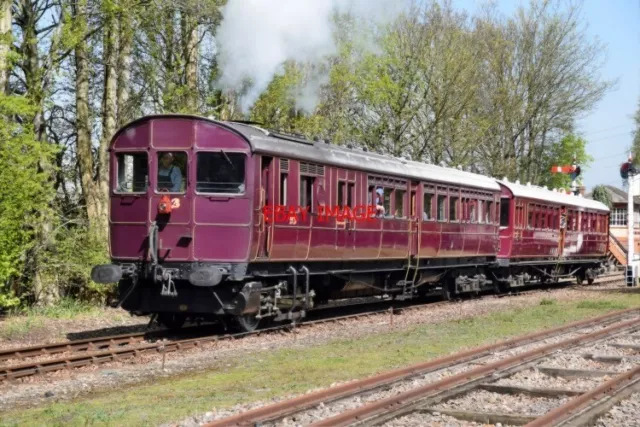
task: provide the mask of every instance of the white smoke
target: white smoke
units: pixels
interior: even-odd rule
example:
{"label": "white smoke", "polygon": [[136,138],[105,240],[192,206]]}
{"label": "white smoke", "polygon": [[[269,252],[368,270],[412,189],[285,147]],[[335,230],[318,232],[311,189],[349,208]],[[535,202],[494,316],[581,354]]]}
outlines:
{"label": "white smoke", "polygon": [[[241,100],[241,107],[245,112],[267,87],[275,75],[284,73],[283,64],[287,61],[294,61],[313,66],[324,62],[328,56],[338,52],[334,36],[333,17],[335,13],[348,14],[357,20],[363,20],[374,24],[390,22],[407,7],[408,0],[229,0],[222,10],[223,21],[217,31],[216,43],[218,48],[221,73],[219,84],[222,88],[241,91],[249,80],[252,84]],[[317,103],[320,89],[329,80],[326,74],[311,73],[297,92],[296,103],[307,111],[312,111]]]}

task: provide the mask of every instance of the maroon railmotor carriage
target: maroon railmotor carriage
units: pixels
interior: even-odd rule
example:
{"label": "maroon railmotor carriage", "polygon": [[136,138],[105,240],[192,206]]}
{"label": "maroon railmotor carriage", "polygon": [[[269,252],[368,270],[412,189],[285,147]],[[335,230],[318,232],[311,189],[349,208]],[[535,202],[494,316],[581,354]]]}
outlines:
{"label": "maroon railmotor carriage", "polygon": [[[599,272],[608,247],[608,209],[598,202],[537,187],[497,180],[476,174],[308,140],[237,122],[221,122],[194,116],[166,115],[145,117],[128,124],[116,133],[110,147],[110,264],[94,267],[92,279],[102,283],[119,282],[120,304],[134,314],[158,314],[161,322],[170,327],[180,327],[187,318],[228,318],[243,330],[253,330],[261,319],[280,321],[304,317],[307,311],[332,299],[377,295],[404,299],[440,292],[444,297],[487,290],[502,291],[538,280],[551,281],[570,276],[592,281]],[[342,211],[375,206],[376,216],[323,215],[337,206]],[[274,205],[309,214],[289,216],[283,221],[273,217]]]}

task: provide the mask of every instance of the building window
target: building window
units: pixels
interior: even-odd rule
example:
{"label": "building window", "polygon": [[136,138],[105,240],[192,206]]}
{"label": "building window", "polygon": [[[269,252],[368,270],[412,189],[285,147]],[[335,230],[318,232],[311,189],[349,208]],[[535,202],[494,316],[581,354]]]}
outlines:
{"label": "building window", "polygon": [[627,209],[615,208],[611,210],[610,217],[610,225],[613,226],[626,226],[627,224]]}

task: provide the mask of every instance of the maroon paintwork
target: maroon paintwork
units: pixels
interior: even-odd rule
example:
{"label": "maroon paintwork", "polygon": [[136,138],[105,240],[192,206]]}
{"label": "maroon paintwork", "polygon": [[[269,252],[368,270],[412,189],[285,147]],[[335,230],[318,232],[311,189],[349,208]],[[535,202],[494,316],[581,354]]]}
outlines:
{"label": "maroon paintwork", "polygon": [[[601,212],[585,208],[578,209],[574,207],[518,197],[514,197],[509,189],[502,185],[502,203],[510,202],[509,215],[509,225],[500,229],[500,249],[497,257],[517,261],[522,259],[565,258],[577,259],[582,258],[598,258],[606,254],[608,241],[608,215]],[[563,213],[567,216],[567,226],[565,231],[560,228],[560,217]],[[533,212],[532,222],[528,217]]]}
{"label": "maroon paintwork", "polygon": [[[280,158],[273,158],[265,173],[261,165],[261,156],[252,152],[249,143],[233,130],[206,120],[179,116],[169,117],[161,116],[136,121],[117,134],[111,144],[111,188],[116,189],[117,172],[116,155],[123,152],[146,152],[149,157],[149,184],[146,192],[138,194],[119,194],[112,189],[110,209],[110,243],[111,257],[116,260],[141,260],[147,258],[147,236],[150,225],[155,219],[161,195],[155,191],[159,151],[185,152],[188,159],[186,194],[170,196],[180,198],[180,208],[174,210],[167,225],[159,230],[159,255],[164,261],[189,262],[200,261],[233,262],[301,260],[311,261],[330,260],[348,260],[405,259],[411,254],[420,258],[495,256],[498,239],[497,216],[493,213],[491,223],[485,224],[474,221],[421,221],[424,183],[406,181],[405,212],[414,213],[403,219],[377,218],[369,222],[339,222],[333,217],[320,222],[317,216],[310,215],[294,224],[284,223],[264,224],[261,208],[261,192],[264,187],[266,203],[280,200]],[[245,193],[221,196],[197,194],[194,184],[196,180],[195,153],[220,150],[247,153]],[[327,166],[321,184],[331,205],[336,205],[338,180],[354,184],[354,205],[367,205],[370,173]],[[469,189],[438,185],[433,198],[440,194],[498,201],[498,195],[490,192],[474,193]],[[297,201],[300,187],[298,161],[289,158],[287,193],[289,201]],[[431,218],[436,215],[435,202],[431,209]],[[416,201],[411,211],[411,199]]]}

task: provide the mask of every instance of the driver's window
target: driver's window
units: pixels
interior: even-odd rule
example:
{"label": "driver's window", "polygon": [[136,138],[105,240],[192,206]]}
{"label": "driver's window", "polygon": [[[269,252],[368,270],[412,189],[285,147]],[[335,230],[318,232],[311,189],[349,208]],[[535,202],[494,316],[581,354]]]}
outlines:
{"label": "driver's window", "polygon": [[158,153],[158,163],[157,172],[156,189],[158,192],[183,193],[186,191],[187,155],[185,152],[174,152],[164,151]]}
{"label": "driver's window", "polygon": [[243,194],[245,191],[245,162],[246,156],[242,153],[226,152],[222,150],[218,152],[202,152],[197,154],[197,171],[196,191],[203,193],[238,194]]}

